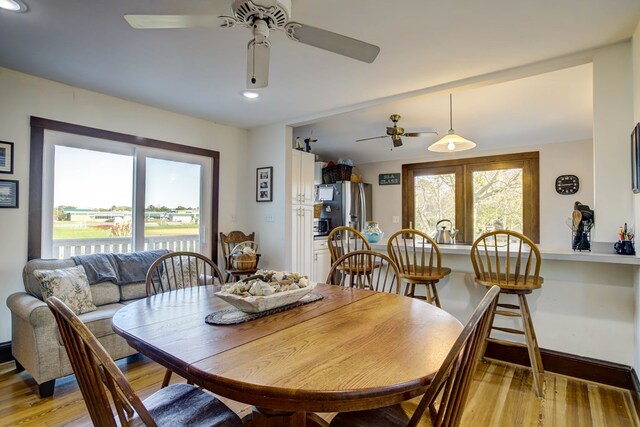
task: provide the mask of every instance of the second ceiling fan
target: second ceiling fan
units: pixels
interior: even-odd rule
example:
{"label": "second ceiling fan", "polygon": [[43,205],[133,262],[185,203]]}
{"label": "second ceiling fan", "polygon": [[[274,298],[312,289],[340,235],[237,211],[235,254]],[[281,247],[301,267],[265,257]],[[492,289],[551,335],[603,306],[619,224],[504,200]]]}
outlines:
{"label": "second ceiling fan", "polygon": [[161,29],[203,27],[218,27],[229,28],[240,26],[252,29],[253,37],[248,44],[247,63],[247,88],[252,89],[263,88],[268,85],[270,46],[269,34],[271,30],[279,30],[285,32],[289,39],[368,63],[372,63],[380,51],[379,47],[353,38],[290,20],[291,0],[232,0],[231,9],[218,0],[210,2],[215,6],[220,5],[219,12],[206,15],[150,15],[128,14],[123,17],[135,29]]}
{"label": "second ceiling fan", "polygon": [[417,137],[426,136],[430,134],[437,134],[437,131],[409,132],[405,132],[404,128],[397,126],[398,121],[401,119],[401,116],[397,114],[390,115],[390,119],[393,123],[393,127],[386,127],[386,135],[384,135],[373,137],[356,140],[356,143],[376,139],[391,137],[393,145],[393,147],[399,147],[403,145],[401,137]]}

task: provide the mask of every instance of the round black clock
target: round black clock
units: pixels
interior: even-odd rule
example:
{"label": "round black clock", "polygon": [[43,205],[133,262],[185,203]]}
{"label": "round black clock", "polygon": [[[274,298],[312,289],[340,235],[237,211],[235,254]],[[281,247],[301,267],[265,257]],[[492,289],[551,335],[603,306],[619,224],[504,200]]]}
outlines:
{"label": "round black clock", "polygon": [[579,189],[579,180],[577,176],[573,175],[561,175],[556,178],[555,184],[555,188],[558,194],[567,195],[575,194]]}

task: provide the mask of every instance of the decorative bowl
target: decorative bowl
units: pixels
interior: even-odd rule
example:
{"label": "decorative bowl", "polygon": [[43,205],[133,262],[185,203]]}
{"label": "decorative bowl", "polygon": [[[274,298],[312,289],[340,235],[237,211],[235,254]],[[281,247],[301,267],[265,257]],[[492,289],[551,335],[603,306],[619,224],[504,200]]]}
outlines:
{"label": "decorative bowl", "polygon": [[313,290],[316,284],[311,281],[308,286],[303,288],[287,291],[279,292],[266,296],[244,296],[222,292],[216,292],[215,295],[243,312],[252,313],[257,313],[276,308],[296,302]]}

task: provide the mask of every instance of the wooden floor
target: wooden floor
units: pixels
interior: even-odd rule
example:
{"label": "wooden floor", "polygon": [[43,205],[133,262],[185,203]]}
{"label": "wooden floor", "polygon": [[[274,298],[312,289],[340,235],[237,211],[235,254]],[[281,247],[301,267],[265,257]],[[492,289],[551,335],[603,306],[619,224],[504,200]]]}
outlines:
{"label": "wooden floor", "polygon": [[[537,399],[531,384],[532,378],[528,370],[496,363],[480,363],[461,424],[468,427],[486,426],[640,426],[640,422],[634,406],[634,398],[629,391],[589,383],[557,375],[545,373],[545,399]],[[40,399],[37,395],[34,382],[27,373],[16,373],[14,362],[0,364],[0,426],[85,426],[91,424],[87,411],[73,376],[58,380],[53,398]],[[144,398],[157,390],[165,370],[143,356],[136,356],[118,363],[140,395]],[[226,402],[242,416],[251,410],[246,405],[233,402]],[[180,381],[174,374],[173,381]]]}

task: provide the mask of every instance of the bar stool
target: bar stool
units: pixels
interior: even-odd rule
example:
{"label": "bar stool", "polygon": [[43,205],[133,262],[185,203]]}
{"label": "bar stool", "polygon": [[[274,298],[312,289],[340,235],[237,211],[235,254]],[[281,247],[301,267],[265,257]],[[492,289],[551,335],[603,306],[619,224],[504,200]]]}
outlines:
{"label": "bar stool", "polygon": [[[544,397],[543,389],[544,373],[541,356],[526,297],[534,290],[541,288],[544,279],[539,276],[541,261],[539,249],[529,238],[515,231],[499,230],[486,233],[477,238],[471,249],[471,259],[475,274],[475,283],[489,288],[494,285],[501,287],[500,295],[507,294],[517,295],[519,305],[499,302],[499,297],[494,303],[491,324],[480,350],[480,357],[484,357],[488,342],[492,342],[513,347],[527,348],[532,370],[534,386],[539,397]],[[523,326],[522,330],[494,325],[495,315],[505,316],[513,318],[521,317]],[[492,330],[500,331],[509,334],[524,335],[525,343],[491,338]]]}
{"label": "bar stool", "polygon": [[[439,307],[441,306],[436,285],[439,281],[451,273],[451,269],[441,265],[441,256],[439,248],[435,241],[426,234],[416,229],[404,229],[395,233],[388,239],[387,252],[398,267],[402,279],[406,284],[404,296],[422,299]],[[415,291],[416,285],[426,285],[426,297],[416,296]]]}
{"label": "bar stool", "polygon": [[353,251],[360,250],[372,250],[364,235],[354,228],[346,226],[337,226],[328,234],[328,246],[331,258],[332,265],[341,257]]}

